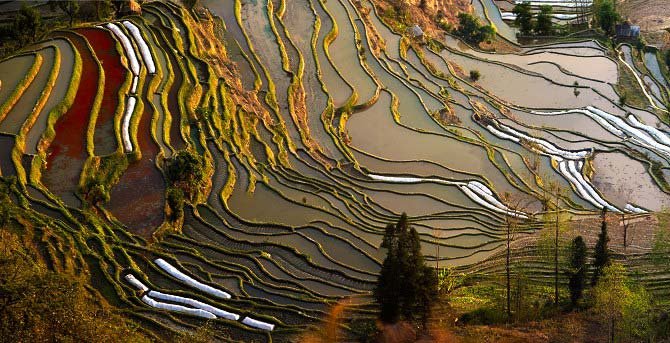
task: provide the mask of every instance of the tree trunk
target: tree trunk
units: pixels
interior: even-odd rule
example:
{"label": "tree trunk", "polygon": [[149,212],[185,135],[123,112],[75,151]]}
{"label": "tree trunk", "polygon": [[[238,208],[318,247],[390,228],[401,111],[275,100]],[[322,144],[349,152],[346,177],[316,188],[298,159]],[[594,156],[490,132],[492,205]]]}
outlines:
{"label": "tree trunk", "polygon": [[554,279],[555,287],[554,302],[556,306],[558,306],[559,300],[559,292],[558,283],[559,273],[558,268],[559,270],[558,259],[558,248],[559,242],[558,244],[559,234],[559,204],[558,193],[557,191],[556,200],[556,218],[555,227],[554,258]]}
{"label": "tree trunk", "polygon": [[507,241],[506,264],[506,280],[507,314],[507,318],[509,322],[511,315],[511,302],[510,295],[511,291],[510,278],[510,257],[511,253],[510,249],[511,237],[511,225],[512,224],[508,223],[507,228]]}

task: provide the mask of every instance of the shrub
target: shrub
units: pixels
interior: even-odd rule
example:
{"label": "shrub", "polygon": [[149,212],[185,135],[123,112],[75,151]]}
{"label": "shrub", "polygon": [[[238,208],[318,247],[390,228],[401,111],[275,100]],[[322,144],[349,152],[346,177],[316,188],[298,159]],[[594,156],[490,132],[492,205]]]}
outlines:
{"label": "shrub", "polygon": [[533,26],[532,19],[531,6],[529,2],[523,2],[525,3],[518,4],[513,8],[513,12],[516,16],[515,20],[515,24],[519,27],[522,34],[529,34],[531,31]]}
{"label": "shrub", "polygon": [[470,14],[466,13],[459,13],[458,16],[459,22],[459,26],[455,33],[467,41],[476,44],[493,39],[495,35],[495,29],[490,25],[486,25],[482,26],[477,18]]}
{"label": "shrub", "polygon": [[479,71],[477,70],[471,70],[469,74],[471,80],[474,81],[478,81],[480,79],[481,75]]}

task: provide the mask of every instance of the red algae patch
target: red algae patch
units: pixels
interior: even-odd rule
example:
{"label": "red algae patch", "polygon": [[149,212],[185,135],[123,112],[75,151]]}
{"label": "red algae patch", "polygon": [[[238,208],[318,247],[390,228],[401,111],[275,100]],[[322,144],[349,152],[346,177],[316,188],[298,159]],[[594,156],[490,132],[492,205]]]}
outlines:
{"label": "red algae patch", "polygon": [[73,34],[66,34],[80,53],[82,61],[82,75],[79,87],[71,107],[55,122],[55,136],[47,151],[47,163],[42,180],[46,187],[53,193],[62,197],[68,205],[75,206],[79,203],[74,194],[76,192],[83,164],[87,156],[86,149],[87,128],[90,116],[98,90],[98,81],[100,77],[98,66],[93,57],[93,53],[89,49],[82,38]]}
{"label": "red algae patch", "polygon": [[121,57],[116,48],[116,42],[109,32],[105,30],[96,28],[79,29],[77,32],[83,35],[88,41],[104,69],[105,83],[104,91],[95,127],[94,137],[95,155],[107,155],[113,153],[118,147],[114,127],[114,116],[120,104],[118,92],[121,86],[127,77],[128,71],[121,63]]}

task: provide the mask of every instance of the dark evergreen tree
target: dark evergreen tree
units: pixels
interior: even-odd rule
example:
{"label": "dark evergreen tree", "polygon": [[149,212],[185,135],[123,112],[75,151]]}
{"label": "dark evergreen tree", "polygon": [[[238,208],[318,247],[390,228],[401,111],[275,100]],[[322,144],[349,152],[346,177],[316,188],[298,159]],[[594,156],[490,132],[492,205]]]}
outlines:
{"label": "dark evergreen tree", "polygon": [[598,240],[595,247],[594,256],[594,260],[593,264],[594,270],[592,280],[592,285],[595,285],[601,275],[604,268],[610,264],[610,257],[608,249],[608,244],[609,240],[607,228],[606,215],[606,211],[604,208],[602,216],[601,232],[598,237]]}
{"label": "dark evergreen tree", "polygon": [[532,19],[531,7],[530,2],[523,2],[525,3],[518,4],[513,8],[513,12],[516,16],[515,20],[515,24],[519,27],[522,34],[530,34],[533,26]]}
{"label": "dark evergreen tree", "polygon": [[23,3],[19,11],[14,18],[13,28],[15,36],[23,42],[36,40],[38,34],[39,34],[43,24],[41,15],[39,11],[33,7],[30,7]]}
{"label": "dark evergreen tree", "polygon": [[582,236],[577,236],[572,242],[570,249],[570,261],[569,282],[569,286],[571,302],[573,307],[577,305],[583,294],[583,291],[586,285],[586,264],[587,248]]}
{"label": "dark evergreen tree", "polygon": [[547,5],[540,6],[540,12],[537,16],[535,30],[539,35],[550,35],[553,33],[552,20],[552,11],[553,11],[552,7]]}
{"label": "dark evergreen tree", "polygon": [[376,287],[373,293],[376,300],[380,307],[380,317],[384,322],[391,323],[401,320],[408,320],[421,319],[425,325],[432,304],[437,296],[437,277],[434,270],[426,265],[421,250],[419,233],[414,229],[409,227],[407,217],[404,213],[396,225],[389,224],[386,228],[384,238],[381,246],[387,249],[387,256],[383,263]]}

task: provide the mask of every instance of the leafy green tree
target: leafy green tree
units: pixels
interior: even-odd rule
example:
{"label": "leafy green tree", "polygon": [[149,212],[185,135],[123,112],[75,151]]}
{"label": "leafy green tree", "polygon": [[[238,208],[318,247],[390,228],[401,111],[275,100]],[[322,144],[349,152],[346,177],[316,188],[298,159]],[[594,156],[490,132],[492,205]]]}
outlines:
{"label": "leafy green tree", "polygon": [[457,34],[467,40],[472,40],[476,35],[478,31],[480,26],[479,22],[477,18],[468,13],[463,12],[458,14],[459,26],[458,24]]}
{"label": "leafy green tree", "polygon": [[616,11],[613,0],[597,0],[594,4],[594,8],[595,18],[600,28],[608,34],[613,34],[616,22],[620,20],[620,16]]}
{"label": "leafy green tree", "polygon": [[387,249],[387,256],[384,260],[377,284],[373,292],[380,309],[380,318],[386,323],[394,323],[400,320],[410,320],[419,319],[425,324],[428,318],[432,304],[437,296],[437,277],[434,270],[426,265],[421,251],[419,233],[413,228],[409,228],[407,216],[403,214],[396,225],[390,224],[386,227],[384,238],[381,246]]}
{"label": "leafy green tree", "polygon": [[67,0],[68,1],[60,0],[50,0],[48,3],[51,9],[54,10],[57,8],[69,16],[69,26],[72,27],[74,19],[78,13],[80,8],[80,4],[79,1]]}
{"label": "leafy green tree", "polygon": [[526,35],[530,33],[532,29],[533,25],[532,20],[531,6],[530,2],[523,2],[523,3],[515,5],[513,12],[516,16],[515,20],[515,24],[520,28],[521,33]]}
{"label": "leafy green tree", "polygon": [[24,3],[18,13],[16,14],[13,25],[14,34],[23,42],[27,40],[36,40],[43,24],[40,12],[36,9],[28,6]]}
{"label": "leafy green tree", "polygon": [[592,285],[597,285],[598,280],[602,273],[604,268],[610,264],[610,256],[608,248],[609,237],[608,235],[606,217],[606,210],[603,208],[601,228],[601,232],[598,236],[598,240],[595,247],[593,264],[594,270],[592,280]]}
{"label": "leafy green tree", "polygon": [[490,25],[484,25],[479,28],[476,38],[477,42],[490,41],[495,37],[496,32],[494,27]]}
{"label": "leafy green tree", "polygon": [[578,236],[574,238],[570,247],[570,269],[568,273],[569,277],[569,287],[571,303],[573,307],[577,306],[578,302],[582,298],[584,289],[586,285],[586,275],[587,269],[586,265],[587,249],[585,242],[581,236]]}
{"label": "leafy green tree", "polygon": [[537,34],[544,35],[549,35],[553,34],[552,14],[553,10],[551,6],[547,5],[540,6],[540,12],[537,16],[535,30]]}
{"label": "leafy green tree", "polygon": [[608,337],[610,342],[615,342],[618,335],[623,341],[647,341],[651,329],[650,324],[651,320],[650,315],[651,304],[649,294],[641,287],[634,288],[630,286],[630,281],[627,277],[625,268],[620,263],[612,263],[603,269],[600,281],[593,289],[594,307],[595,312],[601,317],[608,329]]}
{"label": "leafy green tree", "polygon": [[457,35],[469,42],[477,44],[483,41],[487,41],[493,39],[495,36],[495,29],[490,25],[482,26],[477,18],[468,13],[463,12],[458,14],[459,23],[458,28],[455,32]]}

